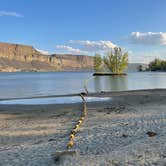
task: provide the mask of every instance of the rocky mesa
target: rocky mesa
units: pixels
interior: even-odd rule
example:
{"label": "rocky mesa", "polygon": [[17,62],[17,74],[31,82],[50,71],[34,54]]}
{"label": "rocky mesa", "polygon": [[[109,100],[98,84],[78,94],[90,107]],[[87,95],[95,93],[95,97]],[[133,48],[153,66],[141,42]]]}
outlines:
{"label": "rocky mesa", "polygon": [[3,72],[27,71],[52,71],[77,70],[89,70],[93,68],[93,57],[89,56],[81,55],[61,54],[59,54],[45,55],[35,49],[34,47],[25,45],[15,44],[4,43],[0,43],[0,71]]}

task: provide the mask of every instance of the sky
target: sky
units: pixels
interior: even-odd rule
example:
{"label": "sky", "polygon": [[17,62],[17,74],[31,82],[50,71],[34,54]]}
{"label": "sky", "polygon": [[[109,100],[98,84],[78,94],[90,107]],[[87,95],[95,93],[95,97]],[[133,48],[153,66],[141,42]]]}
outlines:
{"label": "sky", "polygon": [[138,62],[147,63],[155,58],[159,58],[163,59],[166,58],[166,20],[165,22],[166,14],[166,0],[0,0],[0,42],[4,42],[24,44],[33,46],[40,51],[46,54],[49,53],[67,53],[78,54],[93,55],[96,53],[101,53],[103,55],[111,49],[118,46],[129,52],[129,62]]}

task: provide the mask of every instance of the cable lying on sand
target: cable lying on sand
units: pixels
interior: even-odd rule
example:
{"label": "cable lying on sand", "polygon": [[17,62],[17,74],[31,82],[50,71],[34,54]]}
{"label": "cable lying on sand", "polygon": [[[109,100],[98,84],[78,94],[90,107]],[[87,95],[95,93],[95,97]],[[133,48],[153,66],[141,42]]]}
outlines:
{"label": "cable lying on sand", "polygon": [[83,113],[78,121],[78,122],[73,129],[70,134],[69,138],[69,142],[67,144],[67,149],[69,149],[73,147],[74,145],[74,139],[78,131],[79,131],[82,124],[85,119],[86,115],[87,115],[87,111],[86,102],[84,97],[81,93],[80,95],[83,101]]}
{"label": "cable lying on sand", "polygon": [[87,108],[86,101],[84,97],[85,93],[81,93],[80,96],[82,99],[83,105],[82,114],[75,126],[70,133],[69,138],[69,140],[66,146],[66,150],[61,152],[56,152],[55,156],[55,160],[56,162],[60,160],[60,156],[61,157],[65,155],[76,155],[77,152],[75,151],[71,151],[71,148],[75,145],[74,140],[76,136],[77,133],[79,132],[80,128],[82,125],[86,117],[87,113]]}
{"label": "cable lying on sand", "polygon": [[74,150],[73,152],[71,149],[75,144],[74,140],[76,136],[76,135],[79,131],[81,126],[82,126],[82,124],[84,121],[87,115],[87,106],[86,101],[84,96],[87,96],[89,92],[88,93],[87,85],[89,81],[92,78],[89,78],[85,80],[84,84],[83,88],[84,86],[85,94],[84,92],[79,94],[80,98],[81,97],[83,105],[82,114],[75,126],[70,133],[69,138],[69,140],[66,147],[66,151],[58,152],[56,152],[55,157],[55,162],[60,161],[60,158],[63,156],[68,155],[72,156],[77,154],[78,153]]}

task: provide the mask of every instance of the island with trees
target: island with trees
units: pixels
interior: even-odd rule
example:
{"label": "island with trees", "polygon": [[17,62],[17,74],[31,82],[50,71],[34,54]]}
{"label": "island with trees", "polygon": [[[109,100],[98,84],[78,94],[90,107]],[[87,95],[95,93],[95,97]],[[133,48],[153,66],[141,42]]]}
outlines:
{"label": "island with trees", "polygon": [[96,54],[94,58],[94,69],[95,73],[93,74],[94,76],[101,75],[99,76],[106,75],[112,76],[119,75],[125,75],[127,74],[123,72],[127,69],[128,65],[128,52],[123,52],[121,48],[117,47],[112,50],[106,53],[106,55],[102,58],[100,54]]}

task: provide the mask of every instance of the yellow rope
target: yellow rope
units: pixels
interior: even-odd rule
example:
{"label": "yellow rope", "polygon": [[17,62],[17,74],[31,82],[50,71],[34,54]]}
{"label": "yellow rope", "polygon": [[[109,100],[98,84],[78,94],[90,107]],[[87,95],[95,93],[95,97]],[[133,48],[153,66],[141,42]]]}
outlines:
{"label": "yellow rope", "polygon": [[69,142],[67,144],[67,149],[69,149],[73,147],[74,145],[74,140],[77,132],[79,131],[82,124],[85,119],[85,118],[87,114],[87,110],[86,101],[83,95],[81,94],[79,95],[81,96],[83,103],[83,112],[81,116],[73,129],[70,134],[69,138]]}
{"label": "yellow rope", "polygon": [[79,94],[82,99],[83,105],[82,114],[78,121],[75,125],[73,129],[71,131],[69,136],[69,140],[66,147],[67,149],[67,151],[59,152],[61,153],[56,153],[55,158],[56,163],[59,160],[60,156],[65,155],[65,154],[70,152],[70,154],[73,153],[71,154],[76,154],[76,152],[74,151],[68,151],[68,149],[70,149],[75,145],[74,140],[76,136],[76,135],[80,129],[80,128],[84,121],[87,114],[87,106],[86,101],[84,97],[84,94],[85,96],[88,92],[88,90],[86,86],[88,82],[90,79],[91,78],[87,79],[84,83],[84,88],[86,93],[83,93]]}

